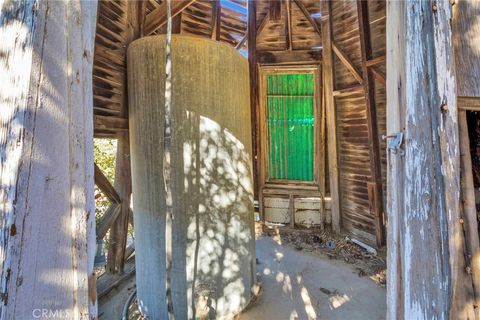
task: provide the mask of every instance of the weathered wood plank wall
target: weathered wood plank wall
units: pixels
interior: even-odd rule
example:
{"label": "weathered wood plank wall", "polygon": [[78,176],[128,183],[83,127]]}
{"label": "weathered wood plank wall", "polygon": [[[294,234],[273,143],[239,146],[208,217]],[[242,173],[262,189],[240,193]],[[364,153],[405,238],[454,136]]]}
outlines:
{"label": "weathered wood plank wall", "polygon": [[[339,208],[336,214],[334,194],[332,190],[332,216],[340,215],[342,228],[356,237],[372,245],[383,245],[383,207],[384,201],[382,185],[385,181],[386,162],[384,144],[380,137],[385,134],[385,98],[383,81],[385,72],[385,1],[358,2],[350,1],[333,1],[330,13],[325,14],[324,19],[330,19],[332,31],[331,46],[325,43],[328,39],[324,31],[324,60],[332,52],[332,62],[331,66],[325,62],[324,73],[332,72],[333,81],[332,86],[333,101],[326,101],[328,110],[335,113],[333,122],[328,128],[330,155],[330,179],[337,170],[339,185],[338,190]],[[332,153],[333,143],[337,149],[337,158]],[[330,182],[331,190],[336,186]]]}
{"label": "weathered wood plank wall", "polygon": [[77,319],[96,318],[96,296],[92,274],[95,249],[95,227],[93,193],[93,149],[92,84],[91,80],[96,12],[96,2],[73,1],[5,1],[0,4],[0,52],[0,74],[2,78],[0,93],[0,106],[2,113],[0,134],[1,148],[1,204],[2,208],[1,229],[2,248],[1,319],[31,319],[44,310],[61,316]]}

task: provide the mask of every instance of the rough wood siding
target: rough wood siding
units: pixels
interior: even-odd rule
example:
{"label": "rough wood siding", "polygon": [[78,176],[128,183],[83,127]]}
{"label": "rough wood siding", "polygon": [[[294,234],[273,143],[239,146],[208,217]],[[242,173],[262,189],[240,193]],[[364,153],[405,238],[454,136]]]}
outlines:
{"label": "rough wood siding", "polygon": [[367,131],[366,112],[364,95],[361,91],[348,97],[336,98],[338,153],[340,171],[339,175],[341,198],[342,225],[347,231],[368,241],[372,244],[375,244],[375,227],[374,218],[369,211],[369,204],[367,182],[370,178],[369,155]]}
{"label": "rough wood siding", "polygon": [[[315,47],[321,46],[321,38],[307,19],[295,1],[291,0],[290,2],[292,41],[292,50],[309,50]],[[282,15],[280,20],[267,19],[265,26],[262,31],[258,36],[257,41],[257,48],[259,51],[266,50],[285,50],[287,46],[287,37],[285,1],[282,1]],[[257,26],[261,25],[265,16],[269,11],[269,1],[257,1]],[[312,0],[298,0],[307,10],[311,14],[320,13],[320,1]]]}
{"label": "rough wood siding", "polygon": [[[386,84],[377,79],[374,83],[375,91],[375,100],[378,130],[379,148],[381,164],[381,172],[383,192],[384,211],[386,207],[387,181],[387,161],[386,144],[387,140],[382,138],[383,135],[387,136],[386,125]],[[386,8],[385,1],[381,0],[377,0],[375,1],[368,1],[368,10],[370,26],[372,53],[372,57],[382,57],[386,55]],[[382,62],[372,67],[379,72],[385,77],[386,75],[386,62],[384,59]]]}
{"label": "rough wood siding", "polygon": [[[361,81],[367,81],[362,74],[359,80],[355,73],[361,74],[362,68],[362,57],[357,6],[356,1],[333,1],[331,14],[333,35],[333,44],[341,54],[334,52],[334,90],[340,90],[351,89],[349,93],[336,95],[335,102],[337,133],[339,180],[341,198],[340,205],[342,220],[342,225],[345,230],[373,245],[376,243],[376,229],[380,228],[371,209],[372,199],[369,198],[368,185],[372,178],[371,168],[370,164],[372,157],[369,147],[370,143],[367,116],[367,107],[364,89],[361,85]],[[368,14],[371,37],[370,44],[372,48],[372,59],[376,59],[385,55],[385,1],[373,1],[368,3]],[[382,181],[386,186],[386,167],[385,142],[381,140],[381,135],[386,134],[385,90],[384,84],[378,80],[373,82],[373,86],[378,134],[373,138],[379,140],[379,147]],[[372,75],[372,68],[381,75],[385,76],[384,60],[377,65],[367,68]],[[345,58],[340,58],[343,53]]]}
{"label": "rough wood siding", "polygon": [[44,1],[40,3],[7,1],[2,3],[2,14],[0,26],[2,53],[0,74],[6,78],[2,85],[0,107],[8,116],[2,124],[1,141],[2,167],[1,172],[2,190],[7,190],[6,196],[2,193],[2,207],[7,209],[2,217],[2,319],[32,319],[34,309],[44,309],[74,319],[86,319],[96,317],[95,292],[89,292],[89,279],[92,273],[95,248],[93,189],[93,131],[91,82],[96,3],[87,1]]}

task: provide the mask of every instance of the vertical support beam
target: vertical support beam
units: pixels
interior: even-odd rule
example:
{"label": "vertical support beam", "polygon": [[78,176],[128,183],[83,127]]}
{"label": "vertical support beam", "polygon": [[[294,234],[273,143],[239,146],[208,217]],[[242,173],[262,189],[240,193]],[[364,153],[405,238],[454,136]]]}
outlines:
{"label": "vertical support beam", "polygon": [[[480,260],[479,237],[478,229],[476,203],[473,177],[472,170],[472,161],[466,111],[460,109],[458,113],[459,128],[461,177],[461,188],[463,215],[464,222],[463,227],[465,234],[467,265],[469,265],[472,273],[472,279],[476,305],[479,305],[480,291],[480,272],[479,268]],[[459,75],[458,75],[456,80],[460,80]]]}
{"label": "vertical support beam", "polygon": [[130,151],[128,133],[126,132],[118,134],[118,135],[115,171],[115,181],[114,186],[118,193],[121,199],[120,208],[120,212],[110,230],[107,268],[110,273],[121,273],[123,272],[126,243],[128,232],[128,225],[130,205],[131,185],[131,176]]}
{"label": "vertical support beam", "polygon": [[367,67],[366,62],[372,58],[372,54],[370,28],[368,14],[368,1],[357,0],[357,8],[360,38],[363,79],[363,84],[365,96],[366,110],[368,130],[369,150],[370,156],[370,170],[371,174],[368,186],[368,190],[370,210],[371,214],[375,217],[376,227],[376,240],[379,247],[383,245],[384,239],[382,181],[381,176],[381,163],[379,151],[379,138],[376,111],[374,81]]}
{"label": "vertical support beam", "polygon": [[95,253],[95,234],[93,186],[93,120],[92,67],[97,6],[95,2],[70,0],[66,1],[6,1],[0,3],[0,53],[0,72],[2,79],[0,91],[0,181],[2,186],[0,190],[0,262],[1,266],[0,297],[0,319],[30,319],[41,316],[41,310],[61,311],[64,317],[97,318],[95,282],[93,276],[93,261]]}
{"label": "vertical support beam", "polygon": [[[459,97],[476,97],[480,102],[480,61],[478,54],[480,47],[480,22],[478,18],[480,14],[480,2],[472,0],[457,1],[453,9],[453,21],[452,26],[457,86],[457,93]],[[470,141],[465,110],[459,110],[458,115],[460,148],[462,199],[465,238],[467,263],[471,271],[476,305],[480,307],[480,248],[475,195],[472,166],[472,157],[470,149]],[[476,307],[476,317],[480,320],[480,309]],[[461,99],[457,99],[459,105]]]}
{"label": "vertical support beam", "polygon": [[292,37],[292,27],[291,6],[291,0],[284,0],[285,2],[285,13],[286,17],[285,18],[285,22],[286,50],[292,51],[293,50]]}
{"label": "vertical support beam", "polygon": [[[128,226],[131,191],[131,177],[130,154],[129,137],[128,132],[122,132],[117,135],[117,148],[115,180],[114,186],[118,193],[121,199],[121,212],[113,224],[110,230],[107,266],[107,270],[112,273],[122,273],[123,271],[126,246],[126,242],[128,234]],[[141,21],[139,19],[142,8],[143,1],[129,1],[127,4],[127,25],[125,50],[132,41],[140,36]],[[123,91],[122,102],[122,117],[128,118],[128,101],[126,73],[125,75],[122,91]]]}
{"label": "vertical support beam", "polygon": [[181,34],[182,28],[182,12],[181,12],[175,16],[172,20],[172,34]]}
{"label": "vertical support beam", "polygon": [[281,20],[282,8],[282,0],[269,0],[269,20],[272,21],[277,22]]}
{"label": "vertical support beam", "polygon": [[212,1],[212,24],[211,26],[212,30],[211,35],[211,39],[214,40],[219,41],[220,39],[221,33],[221,10],[222,8],[220,0],[216,0]]}
{"label": "vertical support beam", "polygon": [[460,224],[458,134],[454,71],[452,64],[452,48],[450,22],[451,16],[451,6],[449,1],[388,1],[387,6],[387,134],[391,135],[400,132],[404,132],[404,141],[399,149],[388,148],[388,254],[387,319],[474,319],[471,281],[465,269],[464,250],[464,237]]}
{"label": "vertical support beam", "polygon": [[339,183],[338,172],[337,142],[336,125],[336,117],[335,102],[333,94],[334,89],[334,69],[332,45],[331,16],[331,3],[328,1],[322,1],[322,14],[321,27],[323,43],[323,63],[322,67],[323,73],[323,81],[325,97],[325,108],[326,116],[329,163],[329,174],[331,199],[332,227],[334,231],[339,232],[341,228],[340,205]]}
{"label": "vertical support beam", "polygon": [[292,194],[290,194],[289,199],[289,204],[290,222],[290,226],[291,228],[295,228],[295,214],[294,195]]}
{"label": "vertical support beam", "polygon": [[260,138],[259,131],[259,125],[258,121],[259,117],[258,88],[258,69],[256,51],[257,28],[256,15],[256,1],[248,1],[248,16],[247,33],[248,55],[250,74],[250,91],[251,113],[251,125],[253,129],[252,139],[253,159],[254,196],[258,201],[260,214],[264,220],[262,192],[263,181],[259,181]]}

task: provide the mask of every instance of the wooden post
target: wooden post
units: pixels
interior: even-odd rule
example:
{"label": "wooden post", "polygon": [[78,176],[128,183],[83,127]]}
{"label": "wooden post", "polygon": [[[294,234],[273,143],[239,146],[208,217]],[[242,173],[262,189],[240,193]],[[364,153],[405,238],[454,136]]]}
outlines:
{"label": "wooden post", "polygon": [[371,214],[375,217],[376,227],[376,240],[379,247],[384,244],[383,223],[383,203],[380,153],[378,128],[376,112],[375,97],[375,84],[366,64],[372,57],[371,39],[370,32],[370,25],[368,15],[368,1],[357,0],[357,8],[360,38],[362,63],[363,80],[363,84],[365,95],[367,121],[370,159],[370,170],[371,174],[368,186],[369,203]]}
{"label": "wooden post", "polygon": [[433,2],[401,1],[388,1],[387,6],[387,132],[389,136],[403,133],[404,139],[400,146],[389,145],[388,152],[388,252],[387,319],[474,319],[471,283],[465,270],[463,233],[461,229],[459,210],[459,197],[460,193],[458,135],[454,71],[452,63],[452,48],[450,23],[451,13],[450,1]]}
{"label": "wooden post", "polygon": [[293,50],[292,35],[292,24],[291,5],[291,1],[289,0],[284,0],[285,10],[285,32],[286,40],[285,38],[286,44],[286,50],[291,51]]}
{"label": "wooden post", "polygon": [[211,38],[213,40],[220,41],[221,31],[221,11],[222,7],[221,2],[220,0],[214,0],[212,3],[212,20],[211,29],[212,27]]}
{"label": "wooden post", "polygon": [[40,316],[43,309],[60,317],[82,319],[97,317],[95,283],[93,273],[93,261],[95,253],[95,215],[93,193],[93,125],[92,68],[96,14],[96,2],[71,0],[67,1],[9,1],[0,3],[0,50],[2,54],[0,58],[0,107],[2,115],[0,122],[0,178],[2,186],[0,193],[1,228],[0,232],[1,290],[0,319],[31,319]]}
{"label": "wooden post", "polygon": [[118,134],[117,149],[115,171],[115,181],[114,186],[118,193],[121,199],[120,206],[120,212],[112,225],[110,230],[108,254],[107,270],[112,273],[121,273],[123,272],[126,243],[128,232],[128,222],[130,206],[131,185],[130,152],[128,133]]}
{"label": "wooden post", "polygon": [[[478,1],[466,0],[457,2],[453,9],[453,38],[457,86],[457,93],[459,97],[466,97],[480,101],[480,61],[478,54],[480,47],[479,37],[480,33],[480,22],[478,18],[480,14],[480,5]],[[480,251],[476,203],[472,170],[472,161],[470,149],[470,142],[465,109],[458,112],[460,149],[462,198],[465,239],[467,263],[471,270],[476,305],[480,307]],[[458,99],[459,107],[468,107],[462,102],[466,99]],[[476,317],[480,319],[479,308],[476,308]]]}
{"label": "wooden post", "polygon": [[[107,266],[107,270],[112,273],[122,273],[123,271],[126,246],[126,242],[128,234],[128,225],[130,205],[131,187],[131,172],[130,155],[129,136],[128,132],[122,132],[117,134],[117,149],[115,175],[115,181],[114,185],[121,199],[121,207],[120,212],[110,230]],[[142,11],[143,1],[130,1],[128,4],[127,14],[128,26],[126,34],[125,53],[126,55],[126,47],[135,39],[139,37],[141,33],[140,29],[141,25],[138,13]],[[121,117],[128,118],[128,100],[126,78],[125,74],[122,91],[122,112]]]}
{"label": "wooden post", "polygon": [[331,3],[327,2],[323,2],[321,26],[323,43],[323,81],[325,96],[325,106],[327,130],[329,175],[331,199],[332,227],[334,231],[339,232],[341,228],[340,207],[339,180],[338,175],[338,168],[336,122],[336,117],[335,102],[333,92],[335,91],[333,78],[334,70],[332,44],[330,9]]}
{"label": "wooden post", "polygon": [[259,181],[259,173],[260,145],[260,137],[258,119],[259,119],[258,86],[258,71],[256,51],[257,26],[256,23],[256,1],[248,1],[248,31],[247,29],[248,56],[250,72],[250,95],[252,130],[253,170],[254,192],[254,197],[258,199],[259,209],[262,219],[264,219],[263,208],[262,191],[263,181]]}

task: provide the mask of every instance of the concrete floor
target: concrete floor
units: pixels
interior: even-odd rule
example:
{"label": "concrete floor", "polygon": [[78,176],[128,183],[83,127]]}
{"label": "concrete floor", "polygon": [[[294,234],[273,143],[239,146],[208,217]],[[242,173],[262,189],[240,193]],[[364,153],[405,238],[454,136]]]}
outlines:
{"label": "concrete floor", "polygon": [[263,236],[257,240],[257,257],[259,261],[257,272],[262,287],[261,294],[251,306],[240,315],[240,320],[247,320],[274,319],[278,320],[301,319],[353,319],[357,320],[366,319],[370,320],[379,319],[385,319],[386,309],[386,291],[367,277],[359,277],[351,266],[341,262],[324,258],[288,247],[280,245],[281,240]]}
{"label": "concrete floor", "polygon": [[[353,267],[340,261],[332,260],[302,251],[280,244],[281,240],[275,237],[261,236],[256,243],[257,257],[259,261],[257,265],[257,272],[262,289],[260,294],[252,304],[239,316],[239,320],[266,320],[315,319],[329,320],[338,319],[358,320],[365,319],[371,320],[385,319],[386,309],[386,291],[367,277],[359,277]],[[135,284],[134,276],[99,301],[99,308],[100,320],[121,319],[121,311],[124,303]]]}

